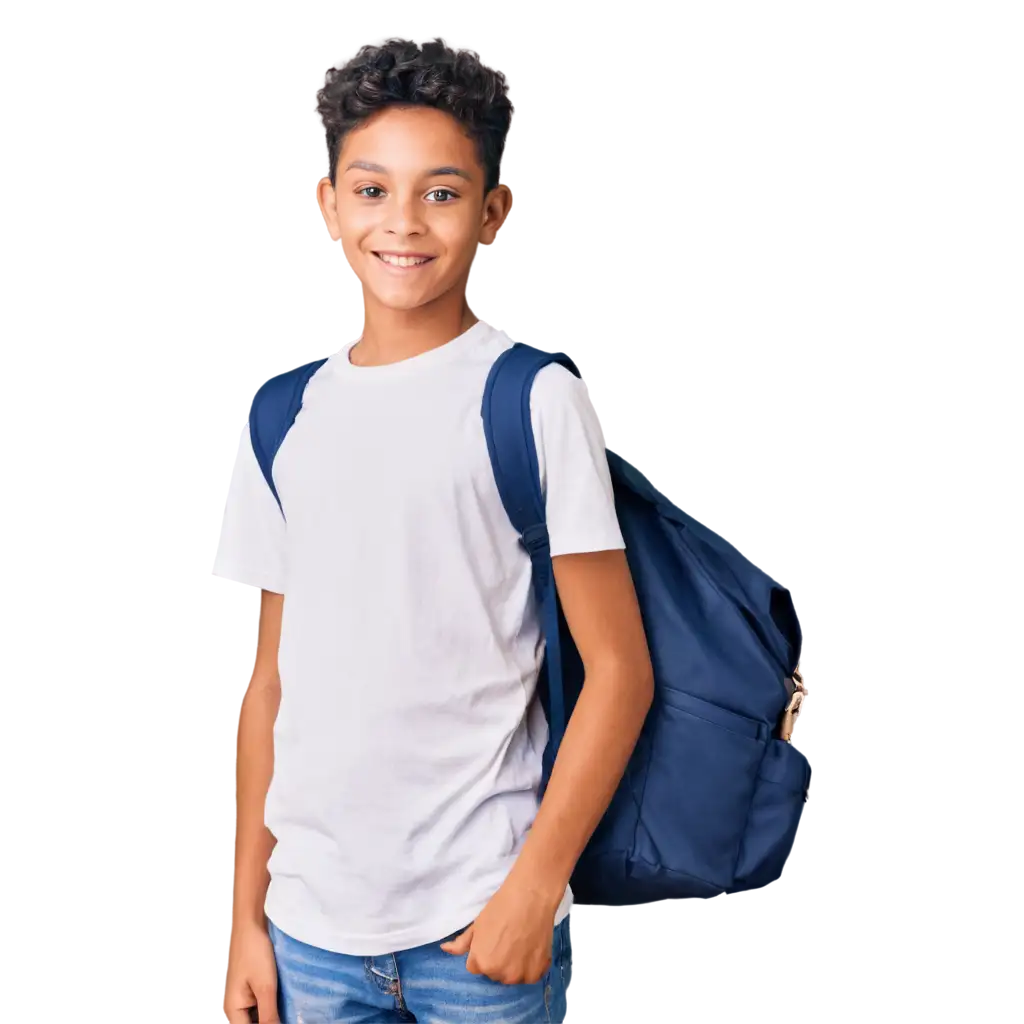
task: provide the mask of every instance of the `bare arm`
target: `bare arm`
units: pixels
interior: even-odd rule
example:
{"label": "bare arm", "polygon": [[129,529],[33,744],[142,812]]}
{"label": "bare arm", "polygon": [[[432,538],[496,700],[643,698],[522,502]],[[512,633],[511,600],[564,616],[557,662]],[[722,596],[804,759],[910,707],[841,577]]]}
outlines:
{"label": "bare arm", "polygon": [[233,925],[264,924],[264,902],[269,883],[267,863],[276,840],[264,824],[265,801],[273,769],[273,729],[280,701],[280,680],[278,672],[278,652],[284,596],[264,589],[261,593],[261,604],[255,665],[241,708],[237,742],[235,875],[233,903]]}
{"label": "bare arm", "polygon": [[555,583],[569,629],[584,663],[585,679],[557,755],[545,794],[520,852],[504,883],[469,927],[441,948],[451,954],[467,954],[466,969],[506,984],[540,981],[551,962],[551,928],[553,919],[579,857],[610,802],[634,748],[654,695],[654,678],[642,618],[624,549],[553,556]]}
{"label": "bare arm", "polygon": [[578,859],[609,804],[632,753],[654,695],[653,672],[638,601],[623,549],[554,556],[552,560],[555,581],[565,618],[584,665],[585,680],[555,760],[548,786],[514,870],[527,887],[537,892],[554,913]]}

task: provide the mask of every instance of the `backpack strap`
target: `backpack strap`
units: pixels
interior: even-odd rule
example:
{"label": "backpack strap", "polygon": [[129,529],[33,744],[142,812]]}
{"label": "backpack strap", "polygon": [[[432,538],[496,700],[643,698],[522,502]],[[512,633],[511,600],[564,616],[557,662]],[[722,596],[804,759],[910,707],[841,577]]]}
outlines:
{"label": "backpack strap", "polygon": [[304,388],[313,374],[327,360],[323,357],[270,378],[260,387],[253,398],[248,419],[251,443],[259,466],[284,516],[283,507],[272,477],[272,465],[278,450],[301,407]]}
{"label": "backpack strap", "polygon": [[491,368],[485,387],[481,412],[487,445],[499,494],[510,520],[520,536],[520,542],[530,555],[533,569],[533,582],[545,635],[549,705],[550,758],[552,763],[565,730],[565,710],[557,597],[550,554],[544,499],[542,493],[531,415],[530,396],[533,381],[540,369],[552,362],[560,363],[577,376],[582,376],[570,358],[563,353],[550,353],[519,343],[515,343],[497,358]]}

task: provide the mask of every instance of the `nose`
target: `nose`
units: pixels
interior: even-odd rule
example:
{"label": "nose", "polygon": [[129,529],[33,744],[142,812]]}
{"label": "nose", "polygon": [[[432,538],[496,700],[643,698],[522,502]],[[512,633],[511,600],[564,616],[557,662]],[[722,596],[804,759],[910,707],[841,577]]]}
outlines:
{"label": "nose", "polygon": [[416,195],[396,196],[390,198],[387,204],[384,228],[387,232],[398,235],[422,234],[425,230],[424,213]]}

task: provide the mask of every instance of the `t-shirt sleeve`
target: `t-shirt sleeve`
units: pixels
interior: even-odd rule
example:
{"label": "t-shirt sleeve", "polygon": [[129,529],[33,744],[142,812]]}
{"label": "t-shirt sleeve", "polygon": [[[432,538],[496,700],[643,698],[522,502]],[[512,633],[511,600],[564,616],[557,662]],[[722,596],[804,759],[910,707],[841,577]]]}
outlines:
{"label": "t-shirt sleeve", "polygon": [[603,433],[584,381],[559,363],[545,365],[537,374],[531,389],[531,415],[545,505],[551,555],[626,548],[616,513],[613,489]]}
{"label": "t-shirt sleeve", "polygon": [[281,594],[285,593],[286,559],[286,525],[283,515],[255,457],[247,420],[242,429],[224,508],[220,536],[212,570],[213,574]]}

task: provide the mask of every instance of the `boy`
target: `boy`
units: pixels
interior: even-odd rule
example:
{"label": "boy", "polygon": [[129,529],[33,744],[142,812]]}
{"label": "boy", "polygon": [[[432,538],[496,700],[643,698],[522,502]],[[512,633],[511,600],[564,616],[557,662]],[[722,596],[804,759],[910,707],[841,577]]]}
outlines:
{"label": "boy", "polygon": [[[317,193],[325,223],[363,285],[364,325],[360,339],[335,351],[307,382],[298,414],[272,465],[277,499],[260,473],[246,425],[242,428],[213,572],[262,589],[256,664],[241,709],[238,744],[238,810],[232,932],[224,1009],[231,1024],[247,1023],[256,1004],[259,1021],[562,1021],[571,971],[571,870],[615,792],[653,697],[653,673],[615,509],[602,432],[583,382],[557,363],[538,372],[530,397],[557,591],[587,674],[540,808],[536,800],[548,725],[534,691],[544,651],[528,556],[501,503],[488,456],[480,411],[487,371],[512,339],[472,314],[464,293],[477,244],[491,244],[511,207],[511,191],[497,177],[512,110],[502,75],[481,65],[475,52],[390,38],[329,72],[318,98],[331,162]],[[549,253],[552,267],[576,254],[559,246]]]}

